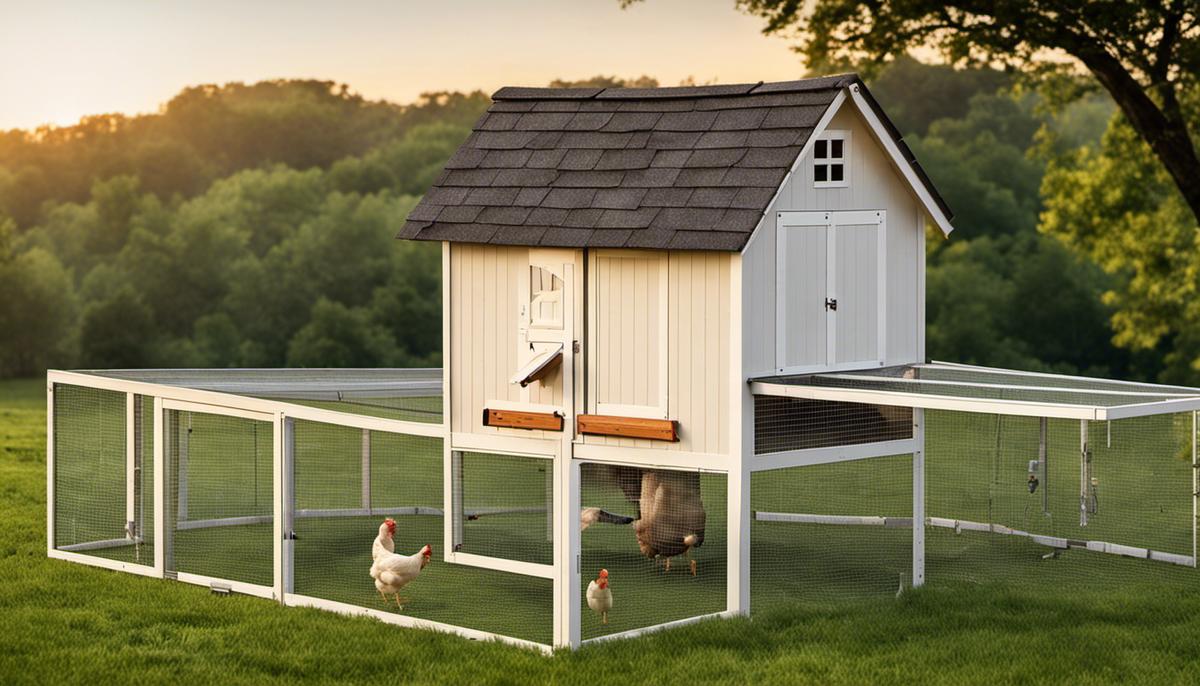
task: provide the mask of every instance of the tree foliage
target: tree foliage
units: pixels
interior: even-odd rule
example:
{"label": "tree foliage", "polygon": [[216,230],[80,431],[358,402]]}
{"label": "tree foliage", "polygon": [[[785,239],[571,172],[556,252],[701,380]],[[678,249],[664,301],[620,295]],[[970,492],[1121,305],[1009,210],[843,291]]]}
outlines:
{"label": "tree foliage", "polygon": [[282,164],[294,169],[325,168],[348,156],[360,156],[425,123],[468,128],[489,104],[484,93],[426,92],[416,103],[406,106],[363,99],[343,84],[312,80],[277,80],[250,84],[202,85],[187,88],[166,103],[157,114],[131,116],[112,114],[89,116],[73,126],[0,131],[0,212],[12,217],[21,228],[45,219],[46,203],[86,202],[96,182],[124,175],[137,178],[142,189],[165,201],[177,194],[187,198],[205,191],[212,182],[242,169]]}
{"label": "tree foliage", "polygon": [[[1042,217],[1042,229],[1084,253],[1117,279],[1104,295],[1105,301],[1116,310],[1113,320],[1117,344],[1137,351],[1163,350],[1168,380],[1183,383],[1200,382],[1200,227],[1172,181],[1149,148],[1123,117],[1114,117],[1099,147],[1082,149],[1056,159],[1048,171],[1043,189],[1047,205]],[[1200,103],[1192,94],[1186,107],[1193,123],[1200,123]]]}
{"label": "tree foliage", "polygon": [[[1058,0],[1011,0],[935,2],[931,0],[820,0],[810,3],[793,0],[734,0],[738,7],[765,20],[764,32],[795,36],[810,68],[849,63],[870,66],[885,63],[917,48],[936,49],[952,64],[1002,64],[1036,77],[1050,77],[1060,87],[1081,68],[1109,93],[1138,135],[1147,142],[1184,198],[1194,217],[1200,220],[1200,160],[1181,103],[1185,94],[1195,89],[1200,71],[1200,4],[1192,0],[1152,0],[1143,2]],[[620,0],[627,6],[636,0]]]}

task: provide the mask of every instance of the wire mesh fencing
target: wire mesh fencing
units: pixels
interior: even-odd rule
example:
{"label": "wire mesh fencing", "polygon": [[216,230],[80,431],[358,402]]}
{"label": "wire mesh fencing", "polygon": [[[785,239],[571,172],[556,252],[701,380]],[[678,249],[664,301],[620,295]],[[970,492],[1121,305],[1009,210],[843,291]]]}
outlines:
{"label": "wire mesh fencing", "polygon": [[581,465],[580,483],[581,513],[580,555],[581,607],[581,635],[584,640],[726,610],[727,548],[727,477],[723,474],[591,463]]}
{"label": "wire mesh fencing", "polygon": [[755,407],[755,454],[759,455],[791,450],[851,445],[912,438],[912,408],[866,404],[758,395],[754,397]]}
{"label": "wire mesh fencing", "polygon": [[[128,397],[126,393],[57,383],[53,395],[54,423],[53,427],[54,471],[54,546],[60,550],[144,565],[152,565],[153,502],[145,499],[148,491],[152,499],[152,474],[143,456],[153,454],[144,452],[144,442],[138,442],[132,455],[127,449]],[[141,417],[142,400],[135,395],[135,417]]]}
{"label": "wire mesh fencing", "polygon": [[912,455],[905,454],[842,462],[753,472],[751,479],[751,607],[764,608],[797,601],[826,604],[851,599],[892,596],[912,585]]}
{"label": "wire mesh fencing", "polygon": [[[304,596],[550,644],[553,630],[553,588],[550,580],[444,562],[443,439],[294,419],[292,424],[293,494],[293,593]],[[545,529],[535,521],[536,533],[544,538]],[[508,521],[518,533],[523,523]]]}
{"label": "wire mesh fencing", "polygon": [[927,577],[930,583],[1083,584],[1101,589],[1176,579],[1195,584],[1191,413],[1161,415],[1107,422],[926,411]]}
{"label": "wire mesh fencing", "polygon": [[553,564],[554,536],[552,515],[554,504],[553,465],[551,460],[542,458],[473,452],[456,452],[452,458],[455,500],[454,523],[455,552],[540,564]]}
{"label": "wire mesh fencing", "polygon": [[271,422],[200,412],[166,410],[164,431],[167,490],[165,513],[167,534],[166,569],[267,587],[274,585],[274,543],[273,426]]}

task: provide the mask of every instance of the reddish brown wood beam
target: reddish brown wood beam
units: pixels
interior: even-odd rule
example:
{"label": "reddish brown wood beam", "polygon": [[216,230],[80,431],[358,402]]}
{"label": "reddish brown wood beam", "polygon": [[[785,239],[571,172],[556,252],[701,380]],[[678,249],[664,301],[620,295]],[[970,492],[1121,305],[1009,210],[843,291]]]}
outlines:
{"label": "reddish brown wood beam", "polygon": [[491,409],[485,408],[483,412],[483,422],[485,426],[539,430],[563,431],[563,417],[555,413],[547,413],[507,410]]}
{"label": "reddish brown wood beam", "polygon": [[577,415],[577,427],[580,434],[604,435],[674,442],[678,441],[678,424],[675,420],[593,415]]}

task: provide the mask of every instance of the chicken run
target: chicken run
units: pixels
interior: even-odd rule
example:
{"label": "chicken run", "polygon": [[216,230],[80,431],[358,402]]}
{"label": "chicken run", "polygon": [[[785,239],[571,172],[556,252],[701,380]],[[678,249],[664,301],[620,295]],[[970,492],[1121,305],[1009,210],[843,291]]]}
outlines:
{"label": "chicken run", "polygon": [[[555,460],[462,451],[445,460],[436,375],[421,370],[391,371],[387,391],[329,379],[382,372],[304,371],[304,379],[285,371],[221,372],[52,372],[50,379],[50,556],[307,606],[545,649],[553,647],[556,622],[577,622],[582,642],[624,635],[730,613],[731,567],[747,567],[754,609],[799,603],[825,608],[856,598],[887,597],[923,583],[1083,583],[1113,587],[1146,580],[1195,582],[1194,476],[1196,411],[1169,412],[1101,421],[1013,414],[1028,401],[967,398],[964,403],[988,402],[991,413],[811,400],[782,395],[759,395],[758,448],[751,459],[748,551],[729,565],[740,515],[727,506],[729,473],[576,460],[572,493],[563,494],[554,483]],[[791,386],[806,395],[843,395],[848,374]],[[934,364],[918,368],[926,378],[986,370]],[[868,387],[912,386],[903,376],[860,375]],[[938,404],[947,396],[909,392],[908,403]],[[1094,398],[1125,400],[1143,388],[1108,397],[1095,381]],[[1160,411],[1194,397],[1177,388]],[[555,597],[562,586],[577,589],[574,604]],[[891,391],[857,389],[877,401]],[[909,452],[862,457],[904,446]],[[572,536],[575,550],[559,547]]]}
{"label": "chicken run", "polygon": [[978,584],[1101,586],[1153,583],[1196,587],[1199,389],[926,361],[924,327],[926,236],[949,236],[951,213],[860,78],[842,75],[788,82],[652,89],[504,89],[404,223],[398,238],[441,244],[441,369],[268,369],[52,371],[48,373],[47,544],[49,557],[230,592],[549,651],[769,608],[835,609],[846,602],[885,602],[927,582],[969,590]]}

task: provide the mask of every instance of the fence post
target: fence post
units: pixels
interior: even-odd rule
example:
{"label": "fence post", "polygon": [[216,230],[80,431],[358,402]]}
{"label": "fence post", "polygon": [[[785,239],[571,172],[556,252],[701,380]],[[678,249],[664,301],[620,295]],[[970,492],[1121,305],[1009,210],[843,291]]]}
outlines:
{"label": "fence post", "polygon": [[54,383],[49,381],[46,386],[47,418],[46,430],[47,444],[46,462],[47,466],[47,500],[46,504],[47,522],[47,551],[54,551],[56,542],[55,521],[55,505],[56,501],[55,482],[55,461],[54,428],[55,424],[54,401]]}
{"label": "fence post", "polygon": [[925,523],[926,519],[925,502],[925,434],[924,411],[920,408],[913,408],[913,436],[917,444],[917,449],[912,455],[913,478],[913,497],[912,584],[913,588],[923,586],[925,579]]}
{"label": "fence post", "polygon": [[292,592],[293,569],[293,516],[294,506],[292,493],[293,449],[293,421],[281,412],[276,412],[273,424],[273,482],[274,504],[273,521],[274,527],[274,585],[276,598],[281,604],[285,603],[286,594]]}
{"label": "fence post", "polygon": [[167,487],[166,452],[167,426],[162,397],[155,396],[153,410],[154,438],[153,471],[155,548],[154,549],[154,565],[157,576],[165,576],[169,555],[173,542],[167,536],[166,508]]}

